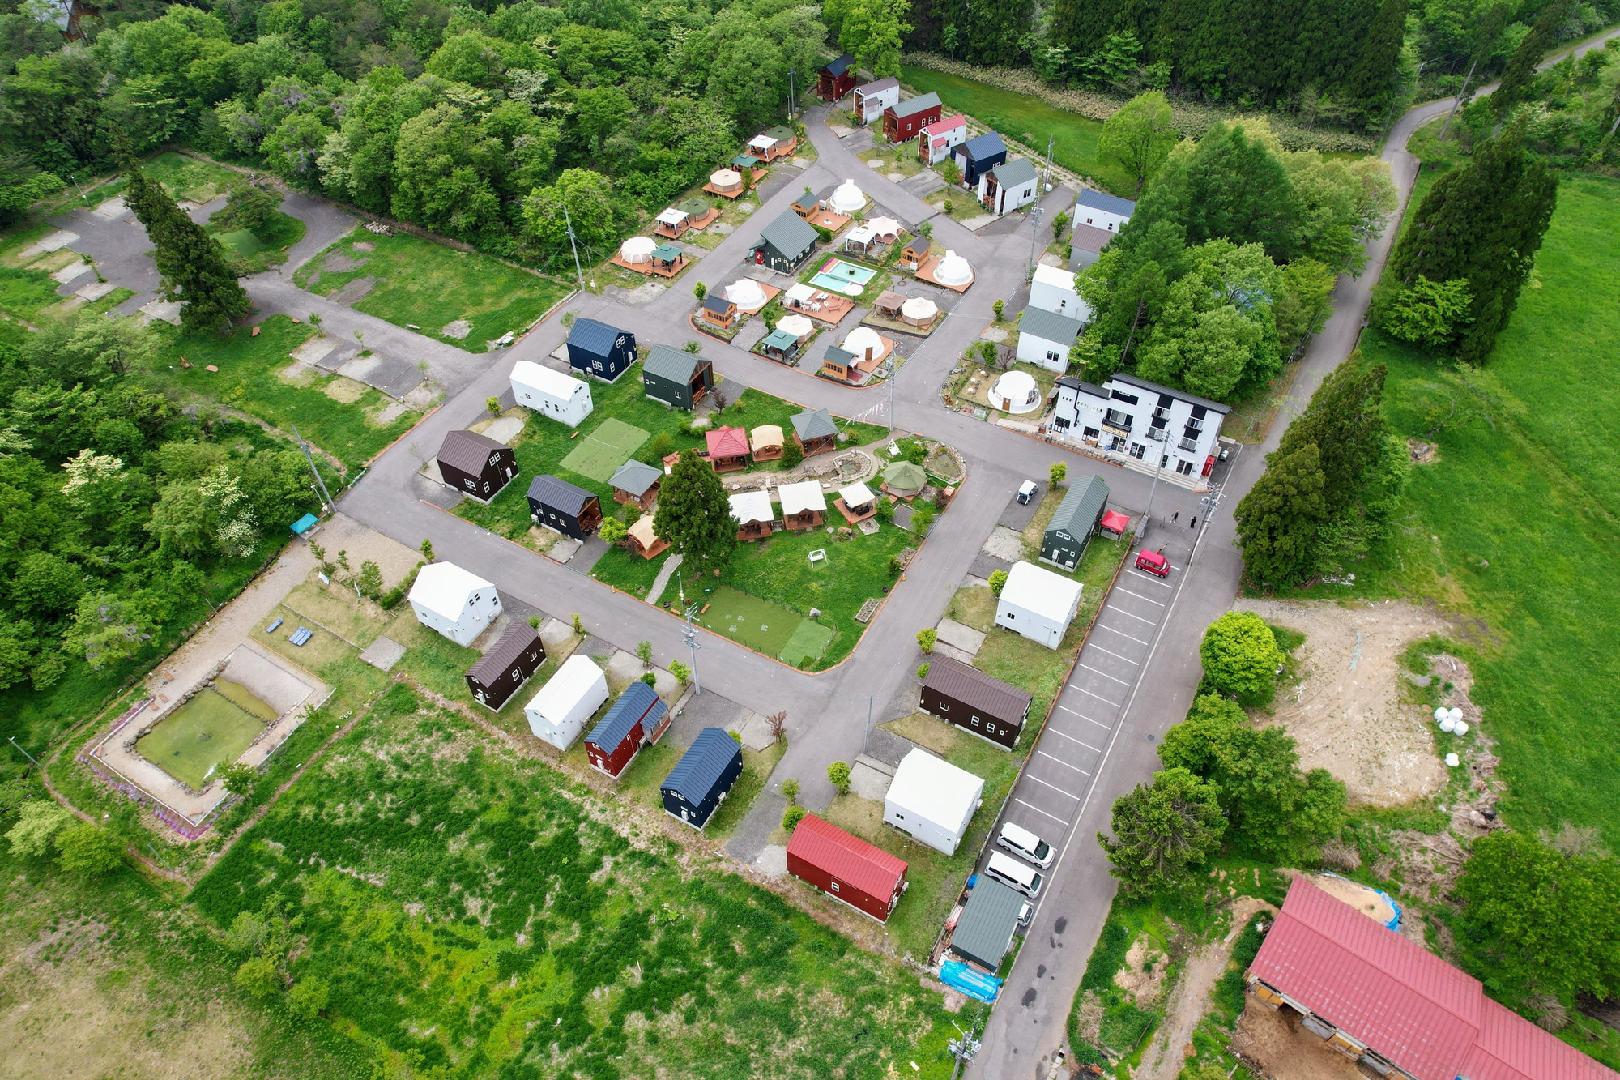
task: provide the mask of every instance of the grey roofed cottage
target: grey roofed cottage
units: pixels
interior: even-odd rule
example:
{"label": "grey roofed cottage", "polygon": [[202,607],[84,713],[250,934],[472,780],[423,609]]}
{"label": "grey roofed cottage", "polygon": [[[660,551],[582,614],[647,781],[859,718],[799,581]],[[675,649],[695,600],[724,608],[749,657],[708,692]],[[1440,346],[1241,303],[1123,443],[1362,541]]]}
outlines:
{"label": "grey roofed cottage", "polygon": [[1078,563],[1106,507],[1109,491],[1105,482],[1098,476],[1091,476],[1071,487],[1054,514],[1043,536],[1040,559],[1072,570]]}
{"label": "grey roofed cottage", "polygon": [[1027,333],[1044,341],[1052,342],[1066,347],[1072,346],[1084,326],[1079,320],[1053,312],[1031,307],[1025,310],[1020,320],[1019,329],[1021,333]]}
{"label": "grey roofed cottage", "polygon": [[1031,706],[1031,695],[966,664],[941,654],[933,657],[921,689],[920,706],[923,710],[953,725],[1010,749],[1015,747]]}
{"label": "grey roofed cottage", "polygon": [[533,479],[527,492],[527,498],[533,523],[549,527],[574,538],[583,540],[591,534],[601,522],[602,516],[599,498],[593,493],[552,475],[542,474]]}
{"label": "grey roofed cottage", "polygon": [[1018,925],[1019,916],[1026,902],[1023,897],[1012,889],[981,874],[966,903],[955,928],[949,948],[964,959],[991,972],[996,970],[1009,950]]}
{"label": "grey roofed cottage", "polygon": [[699,355],[660,344],[652,346],[643,367],[644,389],[646,396],[689,411],[713,386],[712,362]]}
{"label": "grey roofed cottage", "polygon": [[892,111],[899,117],[908,117],[927,110],[940,107],[941,101],[937,93],[929,92],[906,100],[891,107]]}
{"label": "grey roofed cottage", "polygon": [[650,501],[648,497],[656,491],[664,476],[662,469],[631,458],[619,467],[610,478],[610,484],[614,489],[616,502],[641,504],[644,510]]}
{"label": "grey roofed cottage", "polygon": [[1028,158],[1019,157],[1010,159],[993,170],[1001,185],[1009,188],[1028,183],[1036,179],[1037,174],[1034,165]]}
{"label": "grey roofed cottage", "polygon": [[501,491],[516,474],[515,454],[512,449],[479,433],[468,430],[452,430],[445,435],[437,456],[440,473],[445,484],[472,497],[486,502]]}
{"label": "grey roofed cottage", "polygon": [[779,272],[791,272],[804,262],[816,246],[819,236],[814,228],[793,212],[784,212],[762,228],[759,242],[753,250],[755,263]]}
{"label": "grey roofed cottage", "polygon": [[800,411],[792,416],[795,440],[806,455],[828,451],[836,446],[838,429],[826,409]]}

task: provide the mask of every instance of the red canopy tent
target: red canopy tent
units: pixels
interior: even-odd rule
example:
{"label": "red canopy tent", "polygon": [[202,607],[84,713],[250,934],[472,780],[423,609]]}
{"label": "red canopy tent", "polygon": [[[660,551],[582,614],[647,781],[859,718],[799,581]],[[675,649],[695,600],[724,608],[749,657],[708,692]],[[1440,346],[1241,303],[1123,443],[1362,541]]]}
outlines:
{"label": "red canopy tent", "polygon": [[1116,510],[1108,510],[1102,517],[1099,524],[1100,530],[1115,537],[1121,536],[1129,529],[1130,519],[1126,514]]}

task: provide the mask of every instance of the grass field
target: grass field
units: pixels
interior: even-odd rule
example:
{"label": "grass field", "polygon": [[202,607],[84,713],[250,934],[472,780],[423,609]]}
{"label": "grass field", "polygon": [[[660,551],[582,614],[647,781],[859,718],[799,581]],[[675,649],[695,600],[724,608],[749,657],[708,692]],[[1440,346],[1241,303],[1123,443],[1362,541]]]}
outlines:
{"label": "grass field", "polygon": [[849,941],[715,865],[677,863],[674,844],[654,837],[631,843],[605,823],[587,796],[538,763],[504,757],[453,715],[423,710],[398,686],[225,857],[191,895],[200,912],[222,928],[241,912],[287,903],[301,919],[294,975],[324,978],[332,988],[325,1018],[376,1070],[458,1076],[520,1075],[738,1077],[949,1076],[944,1044],[951,1031],[939,997],[921,988],[914,973],[858,951]]}
{"label": "grass field", "polygon": [[[236,172],[213,162],[169,151],[149,159],[141,166],[148,178],[158,181],[177,200],[199,203],[205,203],[246,183],[246,179]],[[102,199],[110,197],[111,193],[104,188],[99,194]]]}
{"label": "grass field", "polygon": [[142,756],[191,788],[201,790],[213,770],[236,760],[265,726],[265,719],[237,703],[240,695],[228,696],[212,687],[206,687],[161,720],[138,741],[137,750]]}
{"label": "grass field", "polygon": [[221,230],[210,227],[209,231],[226,251],[240,271],[245,274],[256,273],[283,264],[291,247],[304,237],[307,228],[302,221],[285,213],[277,212],[262,237],[246,229],[233,229]]}
{"label": "grass field", "polygon": [[563,469],[585,476],[602,484],[608,484],[616,470],[630,459],[648,438],[648,432],[610,416],[598,425],[561,460]]}
{"label": "grass field", "polygon": [[[400,326],[417,326],[421,333],[472,352],[486,351],[489,342],[507,333],[521,333],[568,292],[568,286],[553,279],[531,274],[479,253],[461,251],[406,233],[380,236],[358,228],[301,267],[294,277],[299,286],[327,297],[363,277],[372,280],[372,289],[351,306]],[[460,320],[467,320],[472,327],[462,339],[445,333],[445,327]]]}
{"label": "grass field", "polygon": [[1134,179],[1118,164],[1102,157],[1097,146],[1103,123],[1050,105],[1036,98],[937,71],[903,64],[900,79],[920,92],[937,91],[950,111],[960,110],[984,124],[1037,149],[1043,148],[1049,135],[1052,139],[1053,160],[1063,167],[1086,176],[1108,192],[1130,197],[1135,189]]}

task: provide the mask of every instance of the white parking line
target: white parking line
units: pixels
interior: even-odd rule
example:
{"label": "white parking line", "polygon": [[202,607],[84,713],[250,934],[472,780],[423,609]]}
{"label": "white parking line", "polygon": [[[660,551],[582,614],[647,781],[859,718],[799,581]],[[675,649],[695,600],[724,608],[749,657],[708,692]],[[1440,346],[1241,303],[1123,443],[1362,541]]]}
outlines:
{"label": "white parking line", "polygon": [[1082,662],[1075,665],[1109,680],[1124,686],[1131,686],[1130,682],[1118,678]]}
{"label": "white parking line", "polygon": [[1104,609],[1105,613],[1112,612],[1143,622],[1151,626],[1158,626],[1157,620],[1149,619],[1135,614],[1116,606],[1109,606]]}
{"label": "white parking line", "polygon": [[1084,776],[1089,777],[1091,774],[1085,770],[1066,762],[1059,758],[1038,749],[1036,753],[1041,756],[1053,761],[1062,766],[1077,772]]}
{"label": "white parking line", "polygon": [[1105,730],[1109,730],[1110,726],[1094,719],[1066,706],[1059,704],[1057,708],[1072,715],[1076,716]]}
{"label": "white parking line", "polygon": [[1103,702],[1113,708],[1118,708],[1117,703],[1112,702],[1107,699],[1100,696],[1079,686],[1071,684],[1071,688],[1078,692],[1094,698]]}
{"label": "white parking line", "polygon": [[1175,588],[1171,584],[1155,575],[1148,574],[1143,571],[1133,571],[1130,575],[1133,581],[1138,580],[1145,580],[1151,583],[1170,589]]}
{"label": "white parking line", "polygon": [[1098,629],[1106,630],[1110,632],[1139,644],[1148,645],[1151,643],[1124,632],[1098,622],[1094,624]]}
{"label": "white parking line", "polygon": [[1021,805],[1065,826],[1068,826],[1068,820],[1057,816],[1019,798],[1014,797],[1013,800]]}
{"label": "white parking line", "polygon": [[1116,585],[1115,591],[1123,593],[1126,595],[1132,596],[1159,607],[1165,607],[1164,603],[1153,599],[1147,596]]}
{"label": "white parking line", "polygon": [[1057,735],[1076,743],[1094,752],[1102,753],[1101,748],[1093,746],[1074,736],[1069,735],[1048,725],[1047,732]]}
{"label": "white parking line", "polygon": [[1091,644],[1087,646],[1090,649],[1094,649],[1121,660],[1133,667],[1139,666],[1139,661],[1115,652],[1096,644]]}
{"label": "white parking line", "polygon": [[1049,788],[1060,793],[1077,802],[1082,801],[1080,796],[1075,795],[1026,772],[1025,778]]}

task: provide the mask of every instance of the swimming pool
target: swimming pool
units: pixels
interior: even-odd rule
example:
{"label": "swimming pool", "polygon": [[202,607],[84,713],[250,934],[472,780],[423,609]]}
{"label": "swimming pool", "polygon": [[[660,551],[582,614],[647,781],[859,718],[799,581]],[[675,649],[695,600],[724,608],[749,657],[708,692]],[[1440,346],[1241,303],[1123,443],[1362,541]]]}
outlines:
{"label": "swimming pool", "polygon": [[851,296],[859,295],[863,289],[877,273],[875,269],[855,265],[833,257],[810,280],[811,284],[829,291]]}

